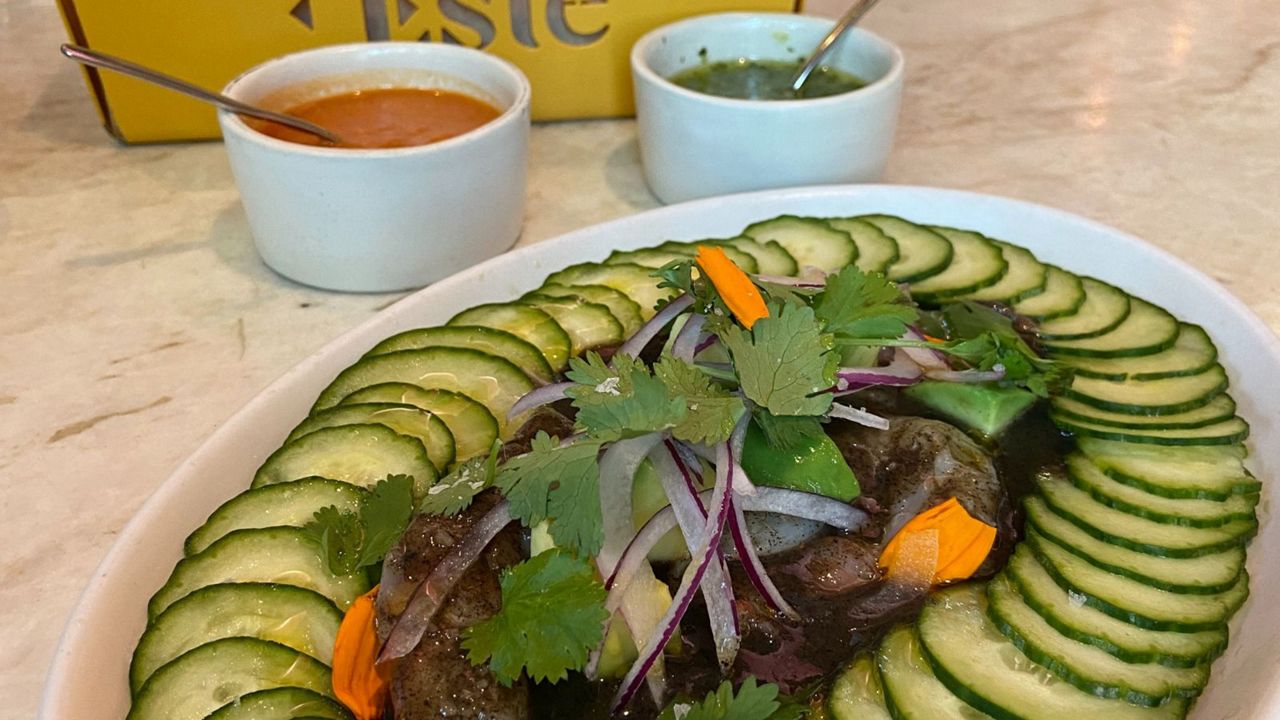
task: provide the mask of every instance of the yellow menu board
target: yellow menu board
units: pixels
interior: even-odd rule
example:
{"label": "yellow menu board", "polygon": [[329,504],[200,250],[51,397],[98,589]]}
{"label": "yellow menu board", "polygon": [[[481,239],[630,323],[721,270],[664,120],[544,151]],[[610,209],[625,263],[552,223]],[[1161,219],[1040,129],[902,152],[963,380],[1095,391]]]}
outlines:
{"label": "yellow menu board", "polygon": [[[156,68],[216,91],[247,68],[276,56],[323,45],[388,39],[455,43],[488,51],[514,62],[529,76],[533,89],[533,118],[539,120],[629,115],[633,112],[628,54],[633,43],[648,30],[686,16],[733,10],[795,11],[800,0],[58,0],[71,41]],[[86,78],[108,131],[127,143],[218,138],[219,132],[211,107],[160,88],[107,71],[86,70]]]}

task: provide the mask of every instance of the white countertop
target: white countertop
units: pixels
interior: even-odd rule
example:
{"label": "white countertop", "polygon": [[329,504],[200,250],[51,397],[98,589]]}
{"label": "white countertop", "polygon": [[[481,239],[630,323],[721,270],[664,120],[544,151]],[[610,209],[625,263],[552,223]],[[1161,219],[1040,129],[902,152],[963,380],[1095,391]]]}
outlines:
{"label": "white countertop", "polygon": [[[56,54],[64,32],[49,0],[0,0],[0,632],[0,718],[31,718],[62,625],[94,568],[137,507],[207,435],[277,376],[335,336],[403,295],[338,295],[296,285],[266,270],[255,253],[220,144],[121,147],[102,131],[77,68]],[[909,62],[901,126],[887,181],[970,189],[1040,202],[1096,219],[1141,236],[1207,272],[1252,308],[1274,331],[1280,328],[1280,44],[1271,0],[1030,3],[1017,0],[893,0],[876,9],[864,24],[903,45]],[[641,178],[631,121],[549,123],[533,130],[528,216],[521,245],[658,205]],[[839,2],[814,0],[813,11],[833,10]]]}

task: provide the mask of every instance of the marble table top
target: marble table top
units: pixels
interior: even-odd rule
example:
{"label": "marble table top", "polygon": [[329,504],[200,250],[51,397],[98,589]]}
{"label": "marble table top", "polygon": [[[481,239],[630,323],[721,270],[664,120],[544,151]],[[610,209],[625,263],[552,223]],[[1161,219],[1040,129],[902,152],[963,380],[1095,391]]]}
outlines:
{"label": "marble table top", "polygon": [[[403,296],[335,294],[300,286],[273,274],[256,257],[222,148],[216,143],[123,147],[103,133],[77,68],[55,54],[64,32],[50,0],[0,0],[0,634],[0,718],[31,718],[62,626],[81,590],[123,525],[184,457],[264,386],[328,340]],[[1280,113],[1280,50],[1272,0],[1031,3],[1018,0],[894,0],[876,9],[864,24],[903,45],[909,66],[900,132],[886,181],[968,189],[1041,202],[1102,221],[1147,239],[1210,274],[1253,309],[1273,330],[1280,330]],[[528,214],[521,245],[659,205],[641,178],[632,121],[611,120],[544,124],[533,130]],[[834,15],[840,2],[813,0],[808,11]]]}

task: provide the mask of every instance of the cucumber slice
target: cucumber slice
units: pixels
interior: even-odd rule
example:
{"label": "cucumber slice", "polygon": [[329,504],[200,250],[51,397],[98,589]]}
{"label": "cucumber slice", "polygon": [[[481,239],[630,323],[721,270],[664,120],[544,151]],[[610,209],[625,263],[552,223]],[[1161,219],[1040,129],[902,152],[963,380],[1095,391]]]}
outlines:
{"label": "cucumber slice", "polygon": [[1190,667],[1209,662],[1226,648],[1228,635],[1225,627],[1192,633],[1151,630],[1140,628],[1083,604],[1056,583],[1030,550],[1020,547],[1012,556],[1004,574],[1016,587],[1023,600],[1034,609],[1053,627],[1065,636],[1101,649],[1122,660],[1133,663],[1153,662],[1170,667]]}
{"label": "cucumber slice", "polygon": [[1257,523],[1254,519],[1236,520],[1216,527],[1202,528],[1161,523],[1134,516],[1099,503],[1088,494],[1061,478],[1050,475],[1039,475],[1036,480],[1037,487],[1046,504],[1058,515],[1070,521],[1082,530],[1105,543],[1160,557],[1191,558],[1217,553],[1247,543],[1256,531]]}
{"label": "cucumber slice", "polygon": [[555,318],[571,339],[571,354],[577,357],[589,349],[620,345],[625,338],[622,325],[604,305],[571,298],[560,298],[534,294],[522,298],[521,302],[534,306]]}
{"label": "cucumber slice", "polygon": [[1245,554],[1243,548],[1237,547],[1195,558],[1158,558],[1099,540],[1049,509],[1039,497],[1026,499],[1027,524],[1038,534],[1099,568],[1168,592],[1183,594],[1216,594],[1230,589],[1238,579],[1244,564]]}
{"label": "cucumber slice", "polygon": [[1045,343],[1051,356],[1079,356],[1099,358],[1133,357],[1151,355],[1172,347],[1177,340],[1180,332],[1177,320],[1164,309],[1136,298],[1130,298],[1130,312],[1123,321],[1104,334],[1080,339],[1064,339],[1046,338]]}
{"label": "cucumber slice", "polygon": [[341,511],[355,511],[367,493],[362,488],[343,482],[317,477],[309,477],[294,481],[275,484],[245,491],[227,501],[211,514],[205,522],[186,539],[183,550],[187,556],[198,554],[223,537],[236,530],[272,527],[301,527],[312,520],[316,511],[322,508],[332,506]]}
{"label": "cucumber slice", "polygon": [[1122,428],[1094,423],[1051,413],[1051,419],[1063,429],[1075,435],[1126,442],[1166,446],[1230,445],[1242,442],[1249,436],[1249,425],[1240,418],[1235,417],[1202,427],[1194,428],[1161,429],[1157,428],[1148,429]]}
{"label": "cucumber slice", "polygon": [[223,583],[277,583],[316,591],[344,610],[360,595],[370,588],[363,570],[347,575],[333,575],[318,543],[301,529],[288,527],[237,530],[225,536],[197,555],[181,560],[166,583],[151,599],[148,606],[148,620],[153,621],[172,604],[201,588]]}
{"label": "cucumber slice", "polygon": [[540,350],[528,341],[507,331],[490,327],[460,325],[409,330],[392,336],[374,346],[364,357],[382,355],[402,350],[421,349],[432,347],[457,347],[474,349],[487,354],[508,359],[541,385],[555,380],[555,373]]}
{"label": "cucumber slice", "polygon": [[535,385],[519,368],[505,359],[465,348],[442,348],[401,351],[363,359],[341,372],[321,394],[311,410],[316,412],[333,406],[359,389],[387,382],[407,383],[426,389],[440,389],[462,394],[485,405],[504,432],[512,423],[508,422],[507,413],[519,398],[534,389]]}
{"label": "cucumber slice", "polygon": [[362,487],[371,487],[389,475],[403,474],[413,476],[414,498],[419,500],[438,478],[438,474],[419,439],[399,434],[385,426],[365,424],[323,428],[285,444],[268,458],[256,473],[251,487],[255,488],[315,476],[323,477]]}
{"label": "cucumber slice", "polygon": [[302,588],[266,583],[215,584],[198,590],[171,605],[150,624],[135,649],[130,667],[131,692],[137,693],[145,682],[157,669],[198,646],[227,637],[251,637],[275,642],[305,654],[327,665],[332,663],[333,646],[343,615],[332,602],[320,594]]}
{"label": "cucumber slice", "polygon": [[987,238],[1000,249],[1007,266],[1006,274],[992,285],[975,290],[965,295],[966,299],[982,302],[997,302],[1010,305],[1043,292],[1047,280],[1048,268],[1036,259],[1032,253],[1024,248],[1001,241]]}
{"label": "cucumber slice", "polygon": [[884,695],[875,661],[870,654],[860,653],[841,670],[833,683],[827,699],[826,707],[827,713],[832,720],[892,720],[885,703]]}
{"label": "cucumber slice", "polygon": [[1110,720],[1160,720],[1182,718],[1186,709],[1185,701],[1176,698],[1157,708],[1148,708],[1089,694],[1055,677],[1041,666],[1029,660],[1004,637],[987,617],[984,596],[980,585],[965,585],[930,595],[920,616],[918,628],[922,650],[940,681],[957,696],[999,720],[1077,720],[1099,718]]}
{"label": "cucumber slice", "polygon": [[915,283],[941,273],[949,267],[954,255],[953,246],[945,237],[925,227],[897,217],[886,215],[865,215],[858,218],[873,224],[896,241],[900,258],[886,271],[889,278],[900,283]]}
{"label": "cucumber slice", "polygon": [[305,718],[309,720],[353,720],[353,716],[345,707],[331,699],[312,691],[294,687],[282,687],[252,693],[236,699],[209,716],[206,720],[289,720]]}
{"label": "cucumber slice", "polygon": [[1249,475],[1236,448],[1216,446],[1179,448],[1162,448],[1088,438],[1079,438],[1076,445],[1090,460],[1114,480],[1162,497],[1224,500],[1235,494],[1257,494],[1261,484]]}
{"label": "cucumber slice", "polygon": [[1138,415],[1173,415],[1205,406],[1228,388],[1228,378],[1221,365],[1215,365],[1204,372],[1196,375],[1172,377],[1153,380],[1127,380],[1118,382],[1086,377],[1075,377],[1064,395],[1080,402],[1105,410]]}
{"label": "cucumber slice", "polygon": [[944,271],[913,284],[910,289],[913,297],[922,302],[936,303],[944,299],[964,295],[995,284],[1003,278],[1009,267],[1000,248],[979,233],[929,225],[929,229],[945,238],[953,246],[953,258]]}
{"label": "cucumber slice", "polygon": [[1072,366],[1077,375],[1115,381],[1134,380],[1153,380],[1165,378],[1201,374],[1217,363],[1217,350],[1204,330],[1198,326],[1183,323],[1179,325],[1179,332],[1173,346],[1157,353],[1135,357],[1097,358],[1070,356],[1064,356],[1057,359]]}
{"label": "cucumber slice", "polygon": [[1169,498],[1151,494],[1139,488],[1124,484],[1107,475],[1085,456],[1080,453],[1067,457],[1068,476],[1074,484],[1099,502],[1121,511],[1158,522],[1199,527],[1217,527],[1236,520],[1249,520],[1254,518],[1259,495],[1230,495],[1221,501],[1192,498]]}
{"label": "cucumber slice", "polygon": [[785,215],[755,223],[746,227],[741,234],[763,244],[776,240],[797,262],[800,269],[810,266],[829,272],[835,272],[857,260],[858,249],[849,233],[834,228],[821,219]]}
{"label": "cucumber slice", "polygon": [[745,236],[741,236],[724,240],[718,242],[723,245],[728,245],[751,255],[755,258],[759,273],[772,276],[793,276],[799,273],[799,266],[794,257],[775,241],[761,242]]}
{"label": "cucumber slice", "polygon": [[582,263],[553,273],[546,279],[545,284],[579,285],[586,284],[598,284],[613,288],[625,294],[639,305],[644,319],[648,321],[656,312],[657,307],[676,293],[672,288],[658,288],[659,279],[653,275],[652,269],[632,264],[622,264]]}
{"label": "cucumber slice", "polygon": [[1150,416],[1108,411],[1062,396],[1053,398],[1051,404],[1054,413],[1062,417],[1104,426],[1145,430],[1190,429],[1203,427],[1234,418],[1237,405],[1228,394],[1222,393],[1203,406],[1177,414]]}
{"label": "cucumber slice", "polygon": [[576,297],[585,301],[605,305],[613,315],[623,326],[624,335],[628,337],[640,329],[644,322],[639,305],[628,296],[613,288],[602,285],[578,285],[574,286],[547,284],[530,293],[551,297]]}
{"label": "cucumber slice", "polygon": [[855,244],[857,251],[855,264],[865,272],[878,272],[884,274],[899,258],[899,251],[896,241],[873,224],[854,217],[824,219],[833,228],[848,233]]}
{"label": "cucumber slice", "polygon": [[1085,295],[1081,279],[1077,276],[1054,266],[1047,265],[1046,281],[1043,289],[1040,293],[1017,302],[1013,306],[1014,311],[1019,314],[1042,322],[1074,314],[1084,302]]}
{"label": "cucumber slice", "polygon": [[698,246],[705,245],[718,247],[736,264],[745,272],[753,274],[759,272],[759,265],[753,255],[726,243],[723,238],[709,238],[689,241],[679,241],[669,240],[658,246],[655,250],[670,252],[680,252],[691,258],[695,257]]}
{"label": "cucumber slice", "polygon": [[499,436],[499,424],[491,412],[482,404],[460,393],[439,389],[426,389],[406,383],[390,382],[372,385],[355,391],[343,398],[339,404],[355,404],[367,402],[389,402],[412,405],[428,411],[441,418],[455,438],[455,461],[460,462],[489,451]]}
{"label": "cucumber slice", "polygon": [[1209,670],[1207,665],[1186,668],[1172,668],[1150,663],[1135,664],[1120,660],[1098,648],[1078,642],[1058,632],[1024,601],[1007,578],[998,577],[987,586],[988,610],[991,621],[1011,642],[1029,658],[1050,670],[1053,674],[1080,689],[1096,696],[1117,699],[1142,706],[1155,707],[1174,697],[1195,698],[1208,680]]}
{"label": "cucumber slice", "polygon": [[[877,653],[877,665],[881,677],[885,704],[890,710],[889,715],[898,720],[975,720],[988,717],[959,698],[937,679],[930,665],[921,652],[919,639],[915,630],[909,626],[898,626],[885,637]],[[865,716],[849,716],[860,719]]]}
{"label": "cucumber slice", "polygon": [[448,326],[483,326],[505,331],[524,339],[538,349],[554,372],[560,372],[565,368],[572,350],[571,337],[552,315],[535,307],[517,303],[491,303],[472,307],[459,313],[448,321]]}
{"label": "cucumber slice", "polygon": [[431,413],[413,405],[390,403],[353,403],[339,405],[319,412],[310,416],[297,426],[286,439],[287,443],[323,428],[362,424],[375,424],[385,426],[402,435],[417,438],[423,445],[432,463],[438,472],[443,472],[454,462],[456,451],[453,435],[443,420]]}
{"label": "cucumber slice", "polygon": [[1085,300],[1075,313],[1042,322],[1039,327],[1039,334],[1046,344],[1057,343],[1078,339],[1090,338],[1105,334],[1117,327],[1130,315],[1130,297],[1120,289],[1090,277],[1082,277],[1081,281],[1085,294]]}
{"label": "cucumber slice", "polygon": [[1113,617],[1141,628],[1166,631],[1193,632],[1222,629],[1231,616],[1248,597],[1248,574],[1243,572],[1231,588],[1221,593],[1207,595],[1175,593],[1152,587],[1144,583],[1108,572],[1075,555],[1031,529],[1025,541],[1047,572],[1061,588],[1073,594],[1074,599]]}
{"label": "cucumber slice", "polygon": [[135,697],[126,720],[201,720],[229,702],[254,692],[281,687],[296,687],[331,696],[329,668],[317,660],[283,645],[251,638],[235,637],[215,641],[201,646],[185,654],[156,671]]}
{"label": "cucumber slice", "polygon": [[649,248],[627,251],[615,250],[604,260],[604,264],[633,264],[652,269],[657,269],[676,261],[692,259],[693,255],[692,249],[680,247],[667,249]]}

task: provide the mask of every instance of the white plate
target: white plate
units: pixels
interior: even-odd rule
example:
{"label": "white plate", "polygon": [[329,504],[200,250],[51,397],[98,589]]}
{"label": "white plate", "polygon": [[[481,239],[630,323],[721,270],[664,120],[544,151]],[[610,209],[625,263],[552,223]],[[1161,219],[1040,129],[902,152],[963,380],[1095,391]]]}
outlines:
{"label": "white plate", "polygon": [[[65,629],[46,684],[40,716],[46,720],[124,717],[128,707],[127,672],[132,650],[144,627],[147,599],[162,584],[181,555],[182,540],[222,502],[246,488],[256,468],[283,440],[328,382],[378,340],[400,330],[443,322],[456,312],[479,303],[509,299],[536,286],[547,273],[573,263],[602,258],[615,248],[629,249],[673,239],[732,235],[748,223],[784,213],[833,216],[878,212],[895,214],[917,221],[969,228],[1031,248],[1039,258],[1077,272],[1095,275],[1165,307],[1183,319],[1204,325],[1220,348],[1241,414],[1252,424],[1252,470],[1264,480],[1263,513],[1276,493],[1272,479],[1280,468],[1280,429],[1276,410],[1280,405],[1280,341],[1241,303],[1205,275],[1139,239],[1067,213],[1027,203],[957,191],[894,186],[849,186],[772,191],[710,199],[667,207],[570,233],[556,240],[511,252],[422,290],[347,333],[281,377],[214,433],[153,495],[123,531],[87,587]],[[1254,594],[1235,622],[1229,652],[1214,664],[1213,680],[1192,717],[1204,719],[1280,718],[1280,642],[1280,562],[1280,527],[1265,521],[1248,555]]]}

